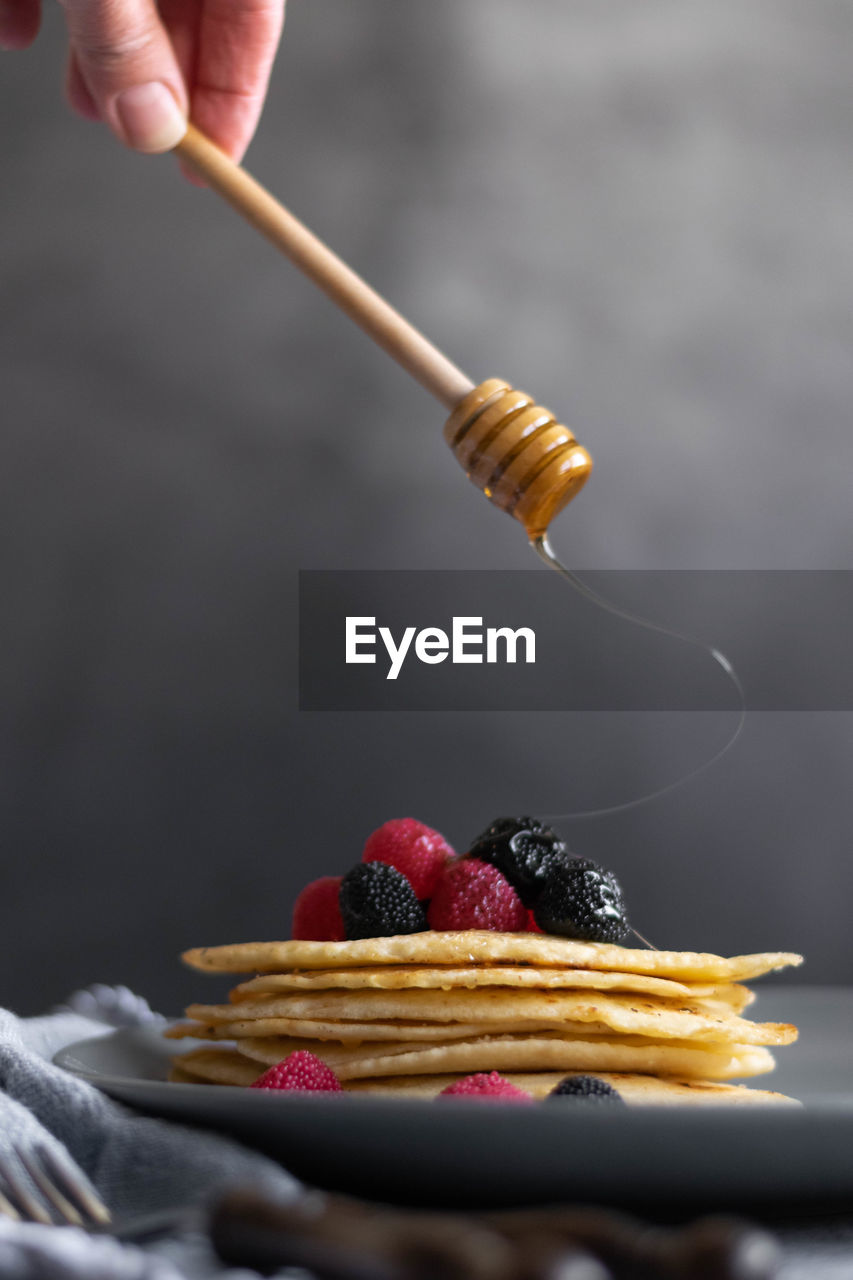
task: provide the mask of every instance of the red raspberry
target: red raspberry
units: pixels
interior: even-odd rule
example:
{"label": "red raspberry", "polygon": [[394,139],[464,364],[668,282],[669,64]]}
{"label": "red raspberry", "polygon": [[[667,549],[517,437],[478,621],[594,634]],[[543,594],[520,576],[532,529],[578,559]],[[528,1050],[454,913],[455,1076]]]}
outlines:
{"label": "red raspberry", "polygon": [[522,1103],[535,1101],[528,1092],[514,1085],[503,1077],[496,1070],[490,1073],[480,1073],[467,1076],[442,1090],[438,1097],[464,1097],[480,1099],[487,1101],[498,1100],[509,1100]]}
{"label": "red raspberry", "polygon": [[477,859],[466,858],[448,866],[438,884],[427,912],[428,924],[434,930],[488,930],[505,932],[526,931],[528,914],[515,891],[506,879],[496,868]]}
{"label": "red raspberry", "polygon": [[432,895],[438,879],[448,860],[456,854],[440,833],[411,818],[388,820],[370,835],[365,843],[362,862],[384,862],[394,867],[406,877],[419,900],[428,900]]}
{"label": "red raspberry", "polygon": [[342,1092],[342,1087],[337,1077],[330,1067],[311,1052],[300,1050],[292,1053],[284,1060],[271,1067],[252,1084],[249,1088],[260,1089],[307,1092]]}
{"label": "red raspberry", "polygon": [[294,905],[292,928],[292,938],[301,940],[342,941],[346,938],[338,898],[342,877],[332,877],[326,876],[309,883],[299,894]]}

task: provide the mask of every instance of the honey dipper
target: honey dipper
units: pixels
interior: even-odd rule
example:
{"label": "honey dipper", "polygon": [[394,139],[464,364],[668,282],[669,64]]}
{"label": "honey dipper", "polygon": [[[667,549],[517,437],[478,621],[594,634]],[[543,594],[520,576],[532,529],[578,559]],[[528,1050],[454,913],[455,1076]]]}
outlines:
{"label": "honey dipper", "polygon": [[536,404],[528,394],[513,389],[503,379],[491,378],[476,385],[256,181],[191,124],[175,151],[217,192],[262,233],[401,366],[451,412],[444,427],[445,440],[470,479],[495,505],[521,522],[531,541],[541,540],[553,519],[583,486],[593,461],[568,428],[558,423],[550,411]]}

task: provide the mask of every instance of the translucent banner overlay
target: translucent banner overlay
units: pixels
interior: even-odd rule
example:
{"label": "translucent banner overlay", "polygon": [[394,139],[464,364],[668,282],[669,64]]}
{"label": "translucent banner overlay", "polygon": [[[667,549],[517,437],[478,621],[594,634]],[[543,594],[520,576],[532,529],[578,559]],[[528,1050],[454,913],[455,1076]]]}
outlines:
{"label": "translucent banner overlay", "polygon": [[747,707],[755,710],[844,711],[853,709],[853,571],[605,571],[580,573],[581,580],[612,605],[680,636],[667,635],[606,611],[547,570],[517,571],[304,571],[300,573],[300,709],[307,711],[654,711],[716,711],[741,707],[737,688],[711,650],[724,654],[742,683]]}

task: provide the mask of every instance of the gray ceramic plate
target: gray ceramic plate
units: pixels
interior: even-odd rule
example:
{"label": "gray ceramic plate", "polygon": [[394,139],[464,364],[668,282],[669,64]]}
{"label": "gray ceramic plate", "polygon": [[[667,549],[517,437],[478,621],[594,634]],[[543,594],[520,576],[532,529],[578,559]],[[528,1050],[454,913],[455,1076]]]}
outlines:
{"label": "gray ceramic plate", "polygon": [[176,1047],[151,1029],[123,1030],[73,1045],[59,1052],[55,1062],[116,1098],[147,1112],[224,1131],[274,1156],[301,1178],[324,1187],[402,1203],[458,1205],[504,1205],[574,1199],[642,1206],[731,1206],[837,1204],[853,1200],[853,989],[777,987],[762,994],[757,1018],[792,1021],[801,1026],[800,1044],[779,1051],[780,1067],[766,1085],[804,1100],[804,1108],[593,1108],[551,1102],[523,1108],[460,1102],[449,1104],[351,1096],[285,1096],[235,1088],[165,1083],[168,1062]]}

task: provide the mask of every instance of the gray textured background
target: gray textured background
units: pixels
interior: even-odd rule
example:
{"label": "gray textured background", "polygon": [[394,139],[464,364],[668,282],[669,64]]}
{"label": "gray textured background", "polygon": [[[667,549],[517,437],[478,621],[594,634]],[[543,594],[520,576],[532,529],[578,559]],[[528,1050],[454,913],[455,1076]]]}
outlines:
{"label": "gray textured background", "polygon": [[[63,43],[60,12],[48,5],[45,30],[31,53],[2,55],[0,87],[0,398],[0,834],[3,846],[1,1002],[32,1011],[90,979],[130,982],[170,1011],[200,991],[174,958],[184,945],[287,934],[294,891],[313,875],[341,872],[358,859],[364,836],[385,817],[414,813],[462,844],[499,811],[559,812],[625,798],[666,782],[724,738],[731,718],[711,716],[299,715],[296,709],[296,573],[299,568],[521,568],[531,563],[519,527],[477,497],[441,442],[442,411],[211,195],[181,182],[170,159],[137,157],[65,112],[58,87]],[[596,456],[595,479],[555,530],[555,544],[577,568],[850,568],[853,358],[853,3],[834,0],[291,0],[285,42],[249,167],[477,378],[501,372],[560,412]],[[753,714],[735,751],[701,778],[649,807],[563,828],[579,852],[606,862],[622,876],[637,925],[660,946],[806,950],[810,981],[851,981],[851,716]]]}

